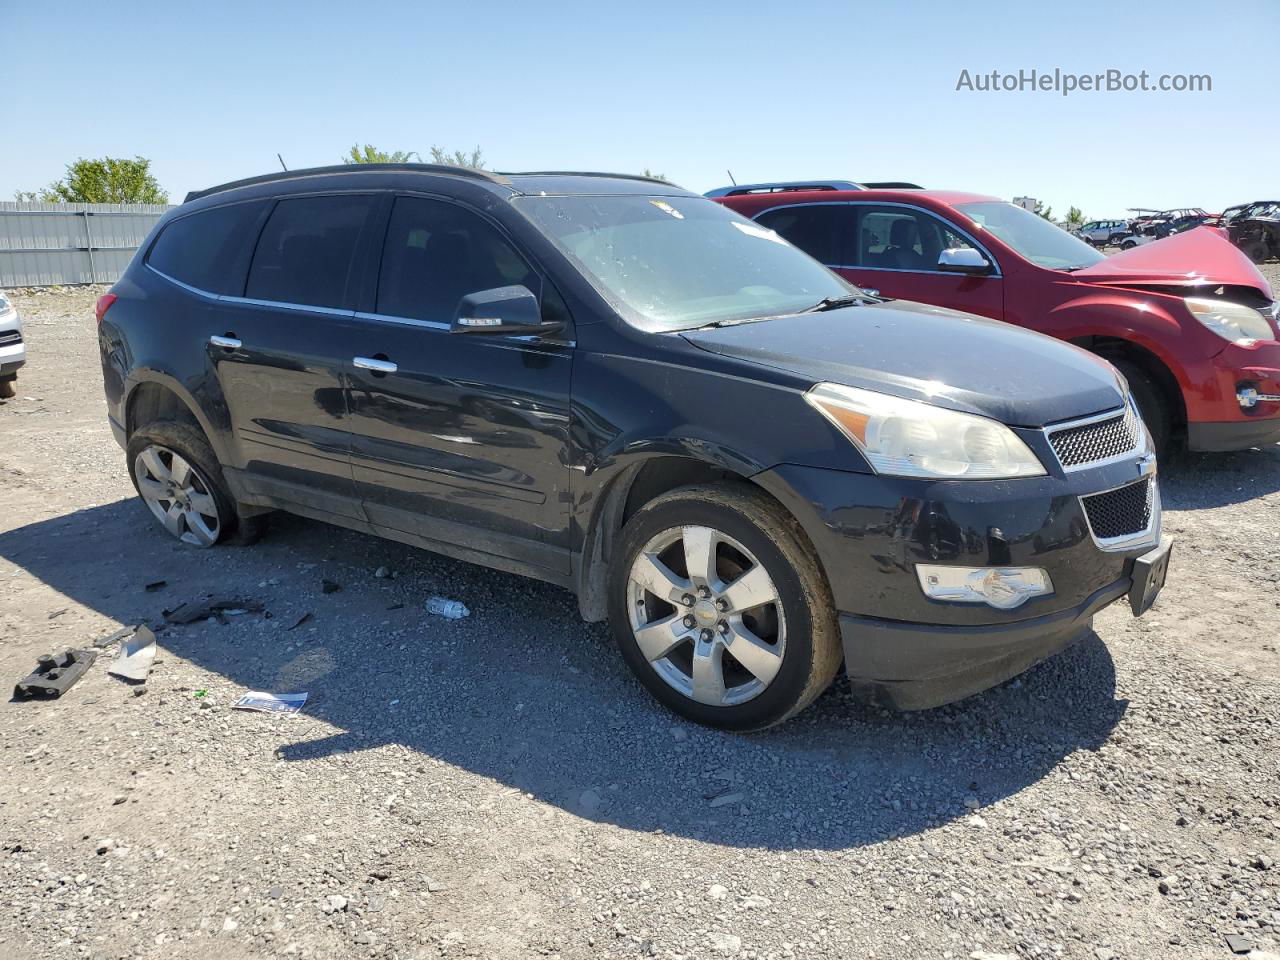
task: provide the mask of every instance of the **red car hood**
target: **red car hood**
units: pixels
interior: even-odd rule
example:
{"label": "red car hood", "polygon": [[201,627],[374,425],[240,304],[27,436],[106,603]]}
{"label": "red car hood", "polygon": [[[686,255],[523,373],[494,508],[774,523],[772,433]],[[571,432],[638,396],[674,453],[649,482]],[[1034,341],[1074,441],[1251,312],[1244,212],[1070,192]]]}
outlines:
{"label": "red car hood", "polygon": [[1225,229],[1203,226],[1110,256],[1092,266],[1071,272],[1074,279],[1097,283],[1131,286],[1156,285],[1175,285],[1198,286],[1223,284],[1254,287],[1273,300],[1270,285],[1254,264],[1227,239]]}

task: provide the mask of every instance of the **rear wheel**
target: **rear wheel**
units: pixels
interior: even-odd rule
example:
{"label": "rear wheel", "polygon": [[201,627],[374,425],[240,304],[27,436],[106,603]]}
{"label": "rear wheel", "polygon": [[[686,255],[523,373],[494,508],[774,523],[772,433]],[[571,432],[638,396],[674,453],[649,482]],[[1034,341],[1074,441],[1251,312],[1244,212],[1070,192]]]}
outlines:
{"label": "rear wheel", "polygon": [[0,399],[12,399],[16,394],[16,389],[15,387],[16,377],[12,376],[0,380]]}
{"label": "rear wheel", "polygon": [[262,517],[242,517],[226,484],[216,455],[201,432],[189,424],[173,421],[155,421],[137,429],[128,442],[127,458],[134,487],[157,521],[174,537],[193,546],[208,547],[227,540],[246,544],[260,536],[263,523]]}
{"label": "rear wheel", "polygon": [[1247,252],[1248,256],[1256,263],[1264,263],[1268,258],[1268,251],[1266,245],[1261,242],[1256,242],[1249,245]]}
{"label": "rear wheel", "polygon": [[831,682],[841,662],[841,646],[830,590],[799,525],[775,501],[750,488],[725,485],[701,485],[677,489],[647,504],[628,521],[610,571],[610,621],[624,659],[650,693],[675,712],[701,724],[732,730],[758,730],[786,720],[811,703]]}
{"label": "rear wheel", "polygon": [[1158,456],[1166,457],[1173,453],[1172,445],[1174,433],[1170,406],[1161,387],[1140,367],[1126,360],[1114,360],[1114,364],[1128,382],[1134,400]]}

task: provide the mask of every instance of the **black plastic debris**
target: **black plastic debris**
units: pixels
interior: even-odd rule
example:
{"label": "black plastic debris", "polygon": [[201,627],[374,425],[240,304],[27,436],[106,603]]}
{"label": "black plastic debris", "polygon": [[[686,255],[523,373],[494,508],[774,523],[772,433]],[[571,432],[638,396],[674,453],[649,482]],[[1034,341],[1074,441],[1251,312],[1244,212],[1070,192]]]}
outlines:
{"label": "black plastic debris", "polygon": [[139,630],[142,624],[124,626],[113,633],[93,641],[94,648],[104,648],[114,643],[127,640],[131,637]]}
{"label": "black plastic debris", "polygon": [[14,687],[14,699],[46,699],[57,698],[79,680],[94,662],[98,651],[71,649],[60,654],[40,656],[34,671]]}
{"label": "black plastic debris", "polygon": [[155,592],[167,586],[167,580],[156,580],[158,581],[151,582],[144,585],[144,590],[147,592]]}
{"label": "black plastic debris", "polygon": [[300,616],[287,630],[291,631],[303,625],[312,619],[312,615],[309,611]]}
{"label": "black plastic debris", "polygon": [[326,579],[322,581],[322,592],[325,594],[331,594],[340,591],[342,588],[341,584]]}
{"label": "black plastic debris", "polygon": [[256,613],[264,611],[263,604],[256,601],[232,598],[216,598],[205,601],[185,603],[172,610],[162,611],[166,622],[177,625],[186,625],[213,617],[225,626],[228,622],[227,614]]}

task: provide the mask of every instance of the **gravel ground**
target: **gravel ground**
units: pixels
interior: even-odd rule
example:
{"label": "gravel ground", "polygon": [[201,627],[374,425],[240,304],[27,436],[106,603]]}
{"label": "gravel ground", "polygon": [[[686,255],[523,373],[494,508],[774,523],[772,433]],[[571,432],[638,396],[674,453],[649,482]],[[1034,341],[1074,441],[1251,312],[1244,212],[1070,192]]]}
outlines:
{"label": "gravel ground", "polygon": [[[137,687],[108,676],[102,661],[61,701],[0,705],[0,958],[523,957],[603,958],[1230,957],[1229,935],[1280,952],[1280,448],[1192,460],[1164,471],[1167,529],[1179,539],[1172,575],[1156,609],[1138,622],[1119,604],[1096,618],[1096,636],[1014,681],[956,706],[903,716],[865,707],[836,687],[797,720],[759,736],[731,736],[683,724],[656,706],[629,677],[602,625],[582,625],[567,592],[317,523],[282,517],[258,546],[198,551],[170,541],[134,497],[103,413],[90,288],[17,292],[31,347],[16,399],[0,405],[0,675],[19,680],[42,654],[77,646],[206,593],[260,601],[266,610],[163,631],[151,680]],[[229,710],[245,690],[309,691],[306,711],[292,718]],[[429,594],[461,598],[474,613],[455,623],[425,614]]]}

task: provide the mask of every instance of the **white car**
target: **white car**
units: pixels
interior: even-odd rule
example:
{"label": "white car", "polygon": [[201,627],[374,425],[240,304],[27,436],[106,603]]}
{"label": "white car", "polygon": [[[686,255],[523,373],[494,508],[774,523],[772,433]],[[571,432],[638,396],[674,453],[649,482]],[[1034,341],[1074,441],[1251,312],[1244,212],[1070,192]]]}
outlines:
{"label": "white car", "polygon": [[21,318],[10,300],[0,290],[0,398],[8,398],[14,396],[15,390],[13,385],[19,368],[25,363],[25,345]]}

